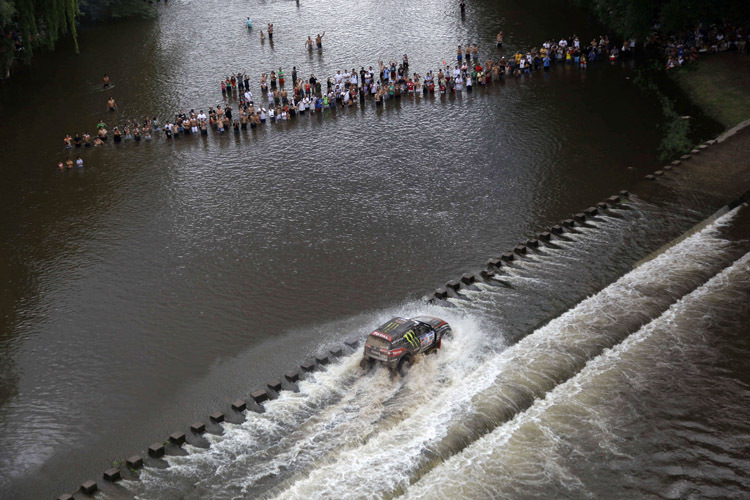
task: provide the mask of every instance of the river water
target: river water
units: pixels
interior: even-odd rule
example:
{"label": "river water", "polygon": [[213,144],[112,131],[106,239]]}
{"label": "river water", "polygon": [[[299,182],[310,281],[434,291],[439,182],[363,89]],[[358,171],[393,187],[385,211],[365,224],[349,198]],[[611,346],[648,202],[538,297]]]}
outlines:
{"label": "river water", "polygon": [[[0,497],[42,499],[73,489],[109,466],[258,388],[322,349],[361,334],[390,314],[433,313],[453,323],[457,338],[438,356],[416,366],[407,380],[393,380],[381,370],[362,377],[354,353],[268,405],[267,412],[226,428],[207,451],[196,447],[165,469],[148,468],[139,482],[106,494],[144,498],[340,497],[344,496],[601,497],[609,486],[617,496],[730,496],[747,485],[746,448],[711,456],[716,471],[704,480],[687,456],[724,447],[746,422],[747,375],[734,373],[748,351],[741,334],[747,311],[735,297],[747,297],[747,249],[716,227],[687,242],[678,255],[651,262],[628,274],[633,263],[714,211],[699,199],[661,204],[638,199],[514,269],[498,283],[452,309],[424,306],[415,299],[560,219],[613,193],[654,168],[660,108],[632,86],[630,64],[593,64],[585,74],[571,67],[504,82],[457,98],[429,99],[343,110],[234,135],[120,144],[84,151],[85,168],[58,174],[63,134],[92,129],[101,117],[112,123],[221,103],[218,81],[232,71],[247,70],[259,95],[258,74],[281,66],[320,76],[409,54],[412,69],[423,72],[451,59],[457,42],[479,42],[483,56],[498,56],[493,41],[499,28],[506,32],[506,54],[576,31],[585,40],[599,33],[584,13],[560,2],[471,2],[462,20],[455,2],[229,2],[185,0],[161,6],[157,20],[127,22],[83,31],[78,57],[63,50],[44,57],[2,89],[4,177],[0,190],[3,271],[0,326]],[[244,17],[276,25],[273,46],[245,28]],[[728,391],[716,404],[737,416],[714,423],[709,398],[715,383]],[[303,40],[325,30],[324,52],[307,53]],[[719,373],[704,351],[733,353]],[[654,364],[648,345],[670,344]],[[102,93],[99,79],[106,71],[116,86]],[[718,244],[724,253],[704,266],[707,251]],[[120,103],[117,115],[104,111],[109,94]],[[680,404],[658,406],[665,392]]]}

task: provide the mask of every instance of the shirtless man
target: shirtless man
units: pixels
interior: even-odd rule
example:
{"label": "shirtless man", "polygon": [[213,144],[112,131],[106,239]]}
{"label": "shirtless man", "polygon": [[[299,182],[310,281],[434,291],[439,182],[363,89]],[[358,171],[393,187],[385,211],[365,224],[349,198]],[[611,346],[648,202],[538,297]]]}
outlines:
{"label": "shirtless man", "polygon": [[503,33],[501,30],[496,36],[496,42],[497,48],[502,48],[503,44]]}
{"label": "shirtless man", "polygon": [[107,102],[108,106],[108,110],[111,112],[118,110],[118,107],[113,97],[110,97]]}
{"label": "shirtless man", "polygon": [[305,43],[305,47],[306,47],[308,51],[312,51],[313,47],[313,42],[310,36],[309,35]]}
{"label": "shirtless man", "polygon": [[267,28],[269,41],[272,41],[273,39],[273,24],[271,23],[269,23]]}
{"label": "shirtless man", "polygon": [[110,79],[108,75],[104,73],[103,78],[103,88],[106,89],[110,87],[111,85]]}
{"label": "shirtless man", "polygon": [[325,34],[325,32],[321,33],[323,34],[318,34],[317,33],[315,42],[318,49],[322,49],[322,38]]}

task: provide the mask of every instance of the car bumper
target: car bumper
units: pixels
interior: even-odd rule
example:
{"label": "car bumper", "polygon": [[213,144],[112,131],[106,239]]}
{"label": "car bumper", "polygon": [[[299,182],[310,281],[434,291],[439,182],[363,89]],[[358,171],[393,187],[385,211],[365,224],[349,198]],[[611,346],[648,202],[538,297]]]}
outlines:
{"label": "car bumper", "polygon": [[387,366],[388,368],[395,369],[398,365],[401,358],[394,358],[378,357],[370,355],[366,355],[365,357],[370,360],[377,363]]}

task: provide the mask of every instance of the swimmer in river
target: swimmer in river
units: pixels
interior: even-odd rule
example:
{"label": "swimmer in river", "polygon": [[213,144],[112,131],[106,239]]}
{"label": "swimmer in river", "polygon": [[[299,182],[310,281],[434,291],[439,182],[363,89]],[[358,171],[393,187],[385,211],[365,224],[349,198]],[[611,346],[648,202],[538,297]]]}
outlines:
{"label": "swimmer in river", "polygon": [[460,0],[460,6],[461,14],[463,15],[465,14],[465,10],[466,4],[465,0]]}
{"label": "swimmer in river", "polygon": [[104,73],[103,78],[103,88],[106,89],[110,87],[111,85],[110,79],[108,75]]}
{"label": "swimmer in river", "polygon": [[72,139],[70,135],[66,135],[64,138],[64,141],[65,149],[71,149],[72,147]]}
{"label": "swimmer in river", "polygon": [[496,42],[497,48],[502,48],[503,44],[503,32],[501,31],[497,34],[496,38]]}
{"label": "swimmer in river", "polygon": [[272,41],[273,39],[273,24],[271,23],[269,23],[267,28],[269,41]]}
{"label": "swimmer in river", "polygon": [[306,47],[308,51],[312,51],[313,47],[313,42],[310,36],[309,35],[305,43],[305,47]]}
{"label": "swimmer in river", "polygon": [[60,161],[57,166],[58,166],[58,170],[64,170],[64,165],[62,161]]}
{"label": "swimmer in river", "polygon": [[319,50],[322,49],[322,38],[325,34],[325,32],[321,33],[323,34],[318,34],[317,33],[315,43],[316,41],[316,45]]}
{"label": "swimmer in river", "polygon": [[109,112],[113,112],[119,109],[113,97],[110,97],[107,102]]}
{"label": "swimmer in river", "polygon": [[76,160],[76,164],[78,168],[80,168],[84,166],[84,164],[83,160],[79,155]]}
{"label": "swimmer in river", "polygon": [[248,16],[246,20],[247,27],[248,29],[252,29],[252,22],[250,18]]}
{"label": "swimmer in river", "polygon": [[260,41],[263,42],[265,41],[265,36],[262,29],[261,31],[260,29]]}
{"label": "swimmer in river", "polygon": [[65,163],[67,169],[71,169],[73,166],[73,161],[69,158],[68,158]]}

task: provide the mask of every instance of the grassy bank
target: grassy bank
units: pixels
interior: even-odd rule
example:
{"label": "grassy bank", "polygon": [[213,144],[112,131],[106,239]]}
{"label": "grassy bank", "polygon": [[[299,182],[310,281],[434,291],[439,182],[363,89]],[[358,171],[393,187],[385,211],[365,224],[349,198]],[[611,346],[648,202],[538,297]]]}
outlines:
{"label": "grassy bank", "polygon": [[717,121],[728,129],[745,120],[750,119],[750,56],[733,52],[702,56],[696,64],[692,64],[678,70],[673,70],[668,72],[671,77],[706,115]]}

